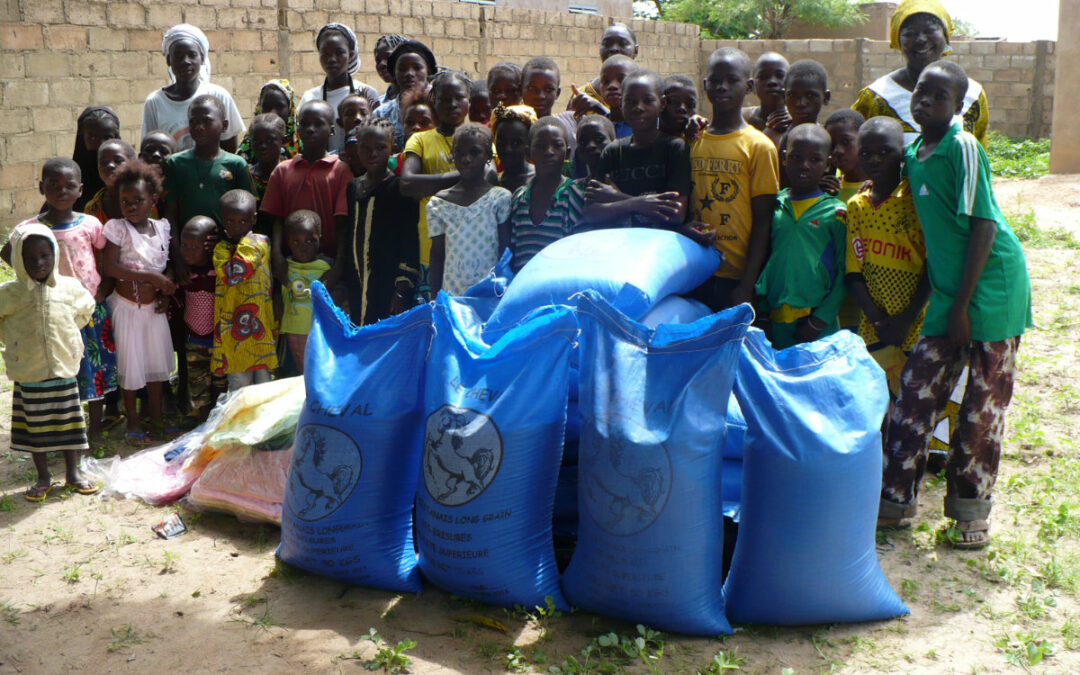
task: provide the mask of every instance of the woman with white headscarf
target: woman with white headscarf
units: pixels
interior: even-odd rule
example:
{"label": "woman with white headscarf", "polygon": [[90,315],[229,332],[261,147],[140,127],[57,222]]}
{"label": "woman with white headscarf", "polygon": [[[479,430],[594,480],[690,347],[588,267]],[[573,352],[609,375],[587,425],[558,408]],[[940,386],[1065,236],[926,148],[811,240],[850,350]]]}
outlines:
{"label": "woman with white headscarf", "polygon": [[[301,97],[298,112],[308,101],[321,100],[327,102],[336,112],[341,101],[351,94],[363,95],[369,101],[369,110],[373,111],[379,106],[379,94],[374,88],[359,81],[352,77],[360,68],[360,61],[357,39],[352,29],[342,24],[332,23],[323,26],[317,33],[316,44],[319,54],[320,64],[325,74],[324,81],[321,85],[308,90]],[[329,149],[332,153],[340,151],[344,144],[345,131],[339,124],[335,124],[334,133],[330,136]]]}
{"label": "woman with white headscarf", "polygon": [[157,130],[165,132],[174,139],[180,151],[195,146],[188,131],[188,106],[197,95],[209,94],[221,100],[225,109],[227,125],[221,139],[221,148],[235,153],[240,136],[246,128],[231,94],[223,88],[210,82],[211,67],[208,41],[204,33],[197,27],[187,24],[180,24],[169,29],[163,37],[162,51],[169,69],[171,84],[156,90],[150,94],[144,102],[142,126],[142,138]]}

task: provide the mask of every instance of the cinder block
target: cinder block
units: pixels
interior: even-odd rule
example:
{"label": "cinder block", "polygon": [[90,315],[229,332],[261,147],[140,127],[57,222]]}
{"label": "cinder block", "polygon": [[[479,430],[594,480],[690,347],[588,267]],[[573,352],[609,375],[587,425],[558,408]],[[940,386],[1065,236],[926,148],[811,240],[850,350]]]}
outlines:
{"label": "cinder block", "polygon": [[313,36],[322,26],[329,22],[329,13],[321,10],[312,10],[303,13],[302,17],[304,29],[311,32]]}
{"label": "cinder block", "polygon": [[216,25],[216,13],[213,7],[200,6],[191,4],[184,4],[182,13],[184,22],[198,26],[205,30]]}
{"label": "cinder block", "polygon": [[[393,16],[383,15],[379,17],[379,30],[383,33],[401,33],[402,29],[402,21],[399,17]],[[459,20],[458,22],[459,26],[461,23]]]}
{"label": "cinder block", "polygon": [[[163,31],[155,30],[142,30],[132,29],[127,31],[128,39],[128,49],[134,52],[140,52],[160,55],[162,38]],[[163,55],[156,58],[164,59]]]}
{"label": "cinder block", "polygon": [[25,55],[26,70],[28,78],[40,78],[46,80],[50,78],[65,77],[70,74],[70,58],[67,54],[56,52],[34,52]]}
{"label": "cinder block", "polygon": [[[5,24],[0,27],[0,49],[14,51],[22,51],[42,49],[44,45],[42,28],[38,26],[14,24]],[[5,55],[5,59],[10,57]]]}
{"label": "cinder block", "polygon": [[98,28],[92,27],[88,29],[89,45],[90,52],[111,51],[119,51],[127,49],[127,32],[104,28]]}
{"label": "cinder block", "polygon": [[997,42],[977,41],[967,42],[971,54],[994,55],[997,51]]}
{"label": "cinder block", "polygon": [[182,5],[178,4],[152,4],[147,7],[147,11],[146,22],[147,26],[164,30],[172,26],[183,22],[182,9]]}
{"label": "cinder block", "polygon": [[[28,133],[9,137],[4,148],[4,153],[6,160],[40,162],[55,156],[55,141],[51,134]],[[39,203],[35,206],[40,206],[40,194],[38,200]],[[15,198],[18,203],[18,191]],[[37,207],[30,207],[30,211]]]}
{"label": "cinder block", "polygon": [[216,17],[216,27],[220,29],[239,29],[247,27],[247,10],[240,8],[223,8],[217,10]]}
{"label": "cinder block", "polygon": [[318,9],[330,12],[336,12],[341,11],[341,4],[339,0],[315,0],[315,7]]}
{"label": "cinder block", "polygon": [[31,2],[22,3],[24,20],[28,23],[39,24],[61,24],[65,23],[65,16],[62,0],[35,0]]}
{"label": "cinder block", "polygon": [[1021,55],[1024,53],[1024,43],[1016,42],[996,42],[997,49],[996,52],[999,55],[1010,55],[1008,56]]}
{"label": "cinder block", "polygon": [[262,49],[276,52],[278,49],[278,32],[267,30],[260,32],[262,43]]}
{"label": "cinder block", "polygon": [[45,42],[52,51],[68,51],[85,50],[88,43],[86,28],[77,26],[46,26],[45,31]]}
{"label": "cinder block", "polygon": [[259,30],[271,30],[275,31],[278,29],[277,20],[277,14],[276,10],[250,9],[247,12],[247,27]]}
{"label": "cinder block", "polygon": [[248,30],[239,30],[232,33],[231,40],[232,50],[241,51],[257,51],[262,49],[262,37],[260,31]]}
{"label": "cinder block", "polygon": [[[42,198],[36,186],[31,189],[19,190],[13,193],[12,209],[22,217],[28,217],[38,211],[42,202]],[[34,158],[42,161],[35,162],[40,165],[45,160],[58,155],[60,153],[52,153],[52,146],[51,142],[48,147],[50,151],[43,156]]]}
{"label": "cinder block", "polygon": [[46,82],[22,80],[5,83],[3,89],[3,103],[5,108],[28,106],[29,107],[44,105],[48,102],[48,87]]}
{"label": "cinder block", "polygon": [[1009,83],[1021,81],[1021,73],[1018,69],[1009,68],[1009,69],[996,71],[994,77],[995,81],[1000,82],[1005,82]]}
{"label": "cinder block", "polygon": [[99,53],[93,52],[84,52],[71,55],[71,72],[73,76],[84,78],[91,80],[105,76],[112,75],[111,62]]}
{"label": "cinder block", "polygon": [[815,40],[808,40],[809,51],[814,54],[819,53],[833,53],[833,41],[831,40],[813,39]]}
{"label": "cinder block", "polygon": [[25,64],[23,55],[16,53],[9,53],[0,58],[0,80],[11,80],[20,79],[25,77]]}
{"label": "cinder block", "polygon": [[146,24],[146,11],[142,5],[132,2],[111,2],[107,4],[107,20],[109,25],[113,27],[129,28],[130,27],[144,27]]}
{"label": "cinder block", "polygon": [[1029,69],[1034,70],[1035,66],[1035,56],[1024,56],[1010,56],[1010,64],[1012,68]]}
{"label": "cinder block", "polygon": [[[365,0],[366,13],[373,16],[381,16],[388,15],[390,12],[389,4],[387,0]],[[450,9],[446,7],[446,16],[449,16]],[[438,2],[433,4],[438,5],[442,5],[447,3]]]}
{"label": "cinder block", "polygon": [[[6,137],[17,134],[26,133],[32,131],[33,127],[29,108],[12,108],[6,111],[4,115],[0,116],[0,135]],[[7,169],[5,167],[5,171],[0,171],[0,176],[6,173]],[[4,188],[9,188],[14,186],[3,185]]]}
{"label": "cinder block", "polygon": [[[37,184],[39,177],[32,163],[16,163],[4,167],[3,171],[0,171],[0,190],[8,191],[23,188]],[[9,131],[4,124],[5,120],[0,120],[0,134],[6,136],[11,133],[21,133],[21,131]],[[29,131],[29,116],[26,110],[20,111],[25,119],[25,131]]]}
{"label": "cinder block", "polygon": [[34,110],[32,114],[34,134],[53,133],[63,131],[73,132],[76,127],[76,115],[72,111],[71,105],[77,105],[67,97],[63,97],[57,104],[46,110]]}

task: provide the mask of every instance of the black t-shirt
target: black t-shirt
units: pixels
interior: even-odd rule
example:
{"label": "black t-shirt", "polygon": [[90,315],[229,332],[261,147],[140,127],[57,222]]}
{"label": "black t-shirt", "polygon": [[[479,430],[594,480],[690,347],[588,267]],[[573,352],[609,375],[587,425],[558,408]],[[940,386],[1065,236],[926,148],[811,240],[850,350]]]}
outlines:
{"label": "black t-shirt", "polygon": [[[669,192],[677,192],[684,198],[688,196],[690,189],[690,171],[689,148],[682,139],[661,133],[653,143],[646,147],[635,147],[631,145],[632,137],[621,138],[608,144],[604,149],[598,163],[597,176],[602,177],[609,175],[620,191],[631,196]],[[635,218],[631,224],[635,226],[650,225]]]}

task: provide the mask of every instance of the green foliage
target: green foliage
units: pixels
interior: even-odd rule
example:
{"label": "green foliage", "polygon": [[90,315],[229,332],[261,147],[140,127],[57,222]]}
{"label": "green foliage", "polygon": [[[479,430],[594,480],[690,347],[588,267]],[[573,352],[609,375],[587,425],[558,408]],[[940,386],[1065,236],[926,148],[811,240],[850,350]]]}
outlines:
{"label": "green foliage", "polygon": [[[417,647],[417,641],[406,639],[399,641],[391,647],[373,626],[362,639],[372,642],[377,648],[377,652],[373,658],[366,660],[363,664],[366,669],[371,671],[380,670],[389,673],[407,673],[412,660],[404,653]],[[357,651],[350,654],[340,654],[336,660],[355,659],[361,658]]]}
{"label": "green foliage", "polygon": [[1046,175],[1048,171],[1050,152],[1050,138],[1033,139],[1011,138],[996,131],[989,131],[987,135],[987,152],[990,162],[992,175],[1013,178],[1036,178]]}
{"label": "green foliage", "polygon": [[714,655],[713,659],[704,670],[698,671],[700,675],[724,675],[727,671],[736,670],[740,670],[742,665],[746,660],[738,656],[735,649],[728,651],[721,651]]}
{"label": "green foliage", "polygon": [[119,628],[109,629],[114,640],[107,645],[107,652],[113,652],[120,651],[129,648],[133,645],[143,643],[145,638],[155,637],[152,633],[142,634],[129,623]]}
{"label": "green foliage", "polygon": [[1047,657],[1053,656],[1056,652],[1056,646],[1052,643],[1039,635],[1037,631],[1029,634],[1019,632],[1014,638],[1006,633],[995,642],[996,646],[1004,651],[1006,660],[1009,664],[1025,669],[1029,666],[1034,666],[1039,664]]}
{"label": "green foliage", "polygon": [[657,15],[664,20],[700,25],[704,38],[735,39],[757,38],[762,39],[781,39],[794,20],[814,25],[832,28],[865,22],[865,17],[857,6],[848,0],[653,0]]}
{"label": "green foliage", "polygon": [[572,655],[565,658],[560,666],[551,666],[548,672],[558,675],[597,673],[612,673],[621,672],[633,663],[640,663],[651,672],[661,672],[658,664],[663,657],[665,645],[663,634],[638,624],[636,628],[638,634],[631,637],[610,632],[600,635],[580,651],[580,659]]}

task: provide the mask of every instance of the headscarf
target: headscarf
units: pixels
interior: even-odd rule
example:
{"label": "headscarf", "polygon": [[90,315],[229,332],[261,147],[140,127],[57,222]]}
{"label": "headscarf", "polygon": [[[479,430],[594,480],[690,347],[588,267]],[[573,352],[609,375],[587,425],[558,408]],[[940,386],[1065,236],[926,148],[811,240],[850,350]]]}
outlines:
{"label": "headscarf", "polygon": [[405,36],[398,34],[384,34],[377,39],[373,50],[377,50],[382,47],[388,47],[392,50],[407,40]]}
{"label": "headscarf", "polygon": [[[253,118],[262,114],[261,103],[263,92],[268,88],[275,88],[284,94],[289,102],[289,113],[286,122],[286,139],[282,149],[282,160],[290,159],[300,152],[301,146],[296,127],[296,101],[293,90],[287,79],[275,79],[269,81],[260,88],[254,109]],[[251,135],[249,130],[236,153],[249,164],[253,164],[255,160],[251,146]]]}
{"label": "headscarf", "polygon": [[76,211],[81,211],[85,205],[104,185],[99,175],[97,164],[97,151],[87,150],[83,139],[86,122],[92,117],[97,118],[106,116],[114,119],[118,132],[120,127],[119,118],[113,110],[105,106],[91,106],[84,109],[78,116],[75,143],[72,158],[79,166],[82,173],[83,193],[73,206]]}
{"label": "headscarf", "polygon": [[950,16],[938,0],[903,0],[895,11],[890,20],[889,34],[890,38],[890,48],[900,50],[899,37],[901,27],[906,20],[916,14],[925,13],[936,17],[942,24],[944,28],[946,47],[943,54],[948,54],[952,51],[949,45],[949,38],[953,31],[953,25]]}
{"label": "headscarf", "polygon": [[525,124],[526,128],[530,128],[538,119],[534,109],[530,106],[524,105],[516,105],[504,107],[500,102],[492,112],[491,125],[494,138],[498,137],[498,128],[502,123],[510,121],[519,121]]}
{"label": "headscarf", "polygon": [[402,42],[396,46],[388,58],[387,64],[392,76],[396,74],[396,64],[400,57],[409,53],[414,53],[420,56],[425,62],[429,79],[434,77],[438,71],[436,59],[432,51],[423,43],[417,40],[409,39]]}
{"label": "headscarf", "polygon": [[[182,40],[189,40],[194,42],[199,48],[202,58],[202,64],[199,75],[199,79],[204,82],[209,82],[211,77],[211,65],[209,57],[209,43],[207,37],[198,27],[188,24],[179,24],[169,29],[165,34],[162,41],[162,52],[168,60],[170,50],[174,44]],[[175,83],[175,77],[170,68],[169,75],[171,79]]]}
{"label": "headscarf", "polygon": [[319,43],[328,32],[335,31],[344,36],[352,55],[347,65],[347,73],[351,75],[357,72],[360,68],[361,64],[358,47],[358,42],[354,31],[347,26],[337,23],[331,23],[325,25],[319,30],[315,41],[317,50],[319,47]]}

